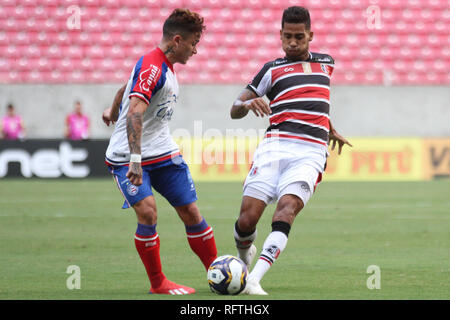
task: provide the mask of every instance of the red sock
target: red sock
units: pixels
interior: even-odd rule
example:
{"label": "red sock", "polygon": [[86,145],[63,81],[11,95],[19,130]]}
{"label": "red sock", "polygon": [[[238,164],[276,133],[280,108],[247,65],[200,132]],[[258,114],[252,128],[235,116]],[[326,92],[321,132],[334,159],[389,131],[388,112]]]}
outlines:
{"label": "red sock", "polygon": [[217,257],[217,250],[214,237],[213,230],[210,226],[206,225],[206,228],[198,232],[188,232],[193,230],[188,227],[186,228],[188,241],[191,248],[201,260],[206,270],[207,270],[211,264]]}
{"label": "red sock", "polygon": [[143,236],[136,234],[135,237],[135,245],[141,259],[144,265],[151,284],[151,288],[158,288],[161,284],[164,279],[165,279],[165,275],[162,273],[162,269],[159,250],[160,248],[160,242],[159,235],[156,233],[150,236]]}

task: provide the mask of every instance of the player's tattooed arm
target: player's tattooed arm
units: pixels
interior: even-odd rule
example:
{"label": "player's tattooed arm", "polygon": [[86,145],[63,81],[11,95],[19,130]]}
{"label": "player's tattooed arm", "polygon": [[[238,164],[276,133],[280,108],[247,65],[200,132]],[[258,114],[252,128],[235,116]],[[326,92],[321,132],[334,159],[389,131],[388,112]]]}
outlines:
{"label": "player's tattooed arm", "polygon": [[336,144],[338,144],[338,154],[340,155],[342,151],[343,146],[346,144],[351,147],[353,147],[351,143],[336,131],[330,120],[329,123],[330,128],[329,135],[329,139],[328,143],[329,145],[332,141],[331,150],[335,150]]}
{"label": "player's tattooed arm", "polygon": [[129,113],[127,115],[127,133],[129,145],[130,153],[133,154],[141,154],[141,146],[142,124],[142,114],[138,112]]}
{"label": "player's tattooed arm", "polygon": [[233,105],[230,111],[230,115],[232,119],[239,119],[245,117],[248,113],[250,109],[257,117],[271,114],[271,109],[267,103],[264,99],[258,96],[252,91],[248,89],[244,89],[240,94],[233,104]]}
{"label": "player's tattooed arm", "polygon": [[[148,106],[146,102],[136,97],[132,97],[130,100],[130,106],[127,115],[126,124],[128,141],[130,152],[130,154],[141,155],[141,141],[142,137],[143,117],[144,112]],[[140,162],[130,162],[128,171],[127,176],[131,183],[138,186],[142,184],[142,168]]]}
{"label": "player's tattooed arm", "polygon": [[124,92],[126,88],[126,84],[125,84],[118,90],[113,101],[112,106],[104,110],[102,117],[103,122],[108,126],[112,123],[113,124],[117,121],[119,114],[120,107]]}

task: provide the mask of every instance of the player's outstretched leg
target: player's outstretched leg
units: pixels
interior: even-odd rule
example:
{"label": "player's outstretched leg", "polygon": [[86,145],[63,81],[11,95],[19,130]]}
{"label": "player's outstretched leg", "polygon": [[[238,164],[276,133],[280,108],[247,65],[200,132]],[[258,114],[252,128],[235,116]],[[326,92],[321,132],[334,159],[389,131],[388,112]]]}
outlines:
{"label": "player's outstretched leg", "polygon": [[269,294],[265,291],[264,291],[259,282],[259,281],[254,278],[250,278],[249,276],[245,289],[242,292],[242,294],[255,295],[267,295]]}
{"label": "player's outstretched leg", "polygon": [[[267,204],[262,200],[248,195],[244,192],[241,205],[239,217],[234,226],[234,237],[239,258],[246,264],[248,269],[250,270],[251,265],[256,253],[256,248],[253,244],[256,238],[257,234],[256,226]],[[252,188],[246,187],[246,193],[255,194]]]}
{"label": "player's outstretched leg", "polygon": [[272,231],[268,236],[265,241],[259,258],[253,269],[249,274],[246,287],[243,292],[244,294],[263,295],[268,295],[261,287],[260,282],[263,277],[277,259],[282,251],[284,250],[287,244],[290,227],[288,223],[281,221],[276,221],[272,223]]}
{"label": "player's outstretched leg", "polygon": [[256,247],[253,243],[255,241],[257,234],[256,228],[253,232],[245,232],[241,230],[238,225],[238,221],[236,221],[234,231],[234,237],[238,253],[238,257],[246,264],[249,271],[257,250]]}

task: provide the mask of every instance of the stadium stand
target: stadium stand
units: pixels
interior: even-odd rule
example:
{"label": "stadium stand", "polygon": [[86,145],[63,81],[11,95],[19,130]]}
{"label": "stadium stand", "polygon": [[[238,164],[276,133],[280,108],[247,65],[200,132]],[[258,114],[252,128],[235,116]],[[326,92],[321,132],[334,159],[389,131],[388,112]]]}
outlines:
{"label": "stadium stand", "polygon": [[[0,83],[121,83],[125,82],[136,60],[147,50],[159,43],[162,23],[175,7],[186,7],[199,12],[205,17],[207,29],[198,48],[198,54],[189,65],[177,67],[180,82],[193,84],[210,83],[226,84],[247,82],[263,63],[282,55],[278,33],[283,8],[300,3],[294,0],[279,1],[275,0],[161,0],[25,0],[19,1],[1,0],[0,13]],[[311,45],[312,51],[327,53],[333,56],[336,62],[333,84],[360,85],[450,85],[450,0],[390,0],[304,0],[301,4],[310,9],[315,37]],[[68,8],[73,6],[80,9],[80,28],[68,28],[68,21],[75,13]]]}

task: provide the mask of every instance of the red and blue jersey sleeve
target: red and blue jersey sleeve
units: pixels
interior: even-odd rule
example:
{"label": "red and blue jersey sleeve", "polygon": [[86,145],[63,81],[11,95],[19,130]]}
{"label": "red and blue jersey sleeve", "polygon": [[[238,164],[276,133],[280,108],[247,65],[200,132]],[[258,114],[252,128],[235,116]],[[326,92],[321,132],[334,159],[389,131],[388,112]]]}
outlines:
{"label": "red and blue jersey sleeve", "polygon": [[135,67],[134,72],[133,80],[129,97],[137,97],[149,104],[153,95],[160,89],[163,87],[165,80],[165,74],[167,69],[159,57],[151,53],[140,58]]}

